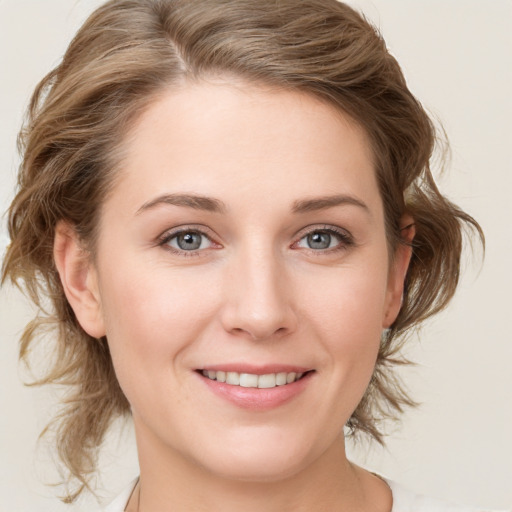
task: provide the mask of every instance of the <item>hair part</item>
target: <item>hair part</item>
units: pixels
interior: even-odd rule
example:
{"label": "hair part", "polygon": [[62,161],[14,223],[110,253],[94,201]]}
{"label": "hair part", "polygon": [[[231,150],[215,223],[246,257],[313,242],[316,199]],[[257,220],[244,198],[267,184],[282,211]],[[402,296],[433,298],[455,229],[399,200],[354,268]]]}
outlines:
{"label": "hair part", "polygon": [[[9,232],[12,241],[3,264],[2,277],[23,286],[41,313],[27,326],[21,338],[20,358],[28,363],[30,346],[50,326],[54,328],[56,362],[36,384],[61,383],[71,389],[61,415],[56,420],[58,454],[78,486],[69,492],[67,501],[73,501],[88,483],[96,468],[98,448],[114,418],[129,414],[129,404],[117,382],[106,338],[94,339],[83,331],[66,299],[53,259],[54,228],[61,219],[70,223],[92,256],[103,203],[113,186],[123,162],[123,141],[140,114],[165,90],[174,85],[219,76],[310,94],[335,106],[363,127],[370,141],[384,210],[390,250],[402,242],[400,220],[406,212],[413,217],[416,231],[401,312],[382,340],[374,374],[366,393],[347,425],[353,433],[365,433],[382,443],[380,420],[395,417],[406,406],[414,404],[392,372],[393,366],[403,362],[398,353],[409,330],[447,305],[458,284],[464,225],[475,230],[483,241],[482,231],[474,219],[442,196],[434,181],[429,164],[435,145],[435,129],[427,114],[408,89],[401,70],[376,29],[355,10],[334,0],[280,0],[111,0],[92,14],[74,38],[61,63],[38,84],[29,106],[25,125],[19,136],[19,149],[23,156],[18,177],[18,191],[9,211]],[[44,305],[49,298],[52,311],[45,311]]]}

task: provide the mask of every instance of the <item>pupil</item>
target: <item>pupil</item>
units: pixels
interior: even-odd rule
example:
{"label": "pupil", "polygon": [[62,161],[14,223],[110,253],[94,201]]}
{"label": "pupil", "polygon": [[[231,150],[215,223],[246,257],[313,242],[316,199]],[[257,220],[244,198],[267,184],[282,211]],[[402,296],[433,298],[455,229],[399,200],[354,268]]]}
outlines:
{"label": "pupil", "polygon": [[331,235],[328,233],[321,233],[317,232],[309,235],[308,240],[308,244],[310,248],[317,249],[327,249],[330,245],[331,239]]}
{"label": "pupil", "polygon": [[178,236],[177,242],[180,249],[187,250],[191,250],[198,249],[201,244],[201,236],[196,233],[187,233]]}

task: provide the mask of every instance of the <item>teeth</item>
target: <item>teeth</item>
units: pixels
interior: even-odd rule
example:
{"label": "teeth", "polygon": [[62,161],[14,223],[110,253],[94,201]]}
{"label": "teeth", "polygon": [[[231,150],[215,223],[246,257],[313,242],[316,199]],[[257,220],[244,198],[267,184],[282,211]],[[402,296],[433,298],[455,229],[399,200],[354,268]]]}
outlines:
{"label": "teeth", "polygon": [[258,387],[258,376],[253,374],[241,373],[243,374],[240,374],[239,382],[241,387]]}
{"label": "teeth", "polygon": [[292,383],[300,379],[305,373],[287,372],[289,373],[284,372],[260,375],[244,373],[204,370],[201,373],[207,378],[228,384],[249,388],[272,388]]}
{"label": "teeth", "polygon": [[236,385],[240,385],[240,374],[235,372],[227,372],[226,375],[226,382],[227,384]]}
{"label": "teeth", "polygon": [[281,386],[281,385],[285,385],[287,382],[287,376],[286,372],[282,372],[277,374],[276,375],[276,385]]}
{"label": "teeth", "polygon": [[258,378],[258,388],[271,388],[276,387],[276,374],[266,374],[264,375],[260,375]]}

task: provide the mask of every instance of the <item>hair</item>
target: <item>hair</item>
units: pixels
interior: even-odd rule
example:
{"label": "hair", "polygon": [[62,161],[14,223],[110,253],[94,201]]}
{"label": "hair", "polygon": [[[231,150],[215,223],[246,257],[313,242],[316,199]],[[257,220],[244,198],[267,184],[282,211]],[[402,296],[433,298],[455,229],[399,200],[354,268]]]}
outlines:
{"label": "hair", "polygon": [[350,433],[365,433],[382,443],[381,420],[395,417],[412,402],[393,372],[393,366],[403,361],[398,353],[409,330],[446,306],[456,290],[465,228],[475,229],[483,242],[482,230],[473,218],[443,197],[437,188],[430,169],[437,133],[428,115],[408,89],[398,63],[388,51],[380,34],[363,16],[345,4],[331,0],[111,0],[94,12],[77,33],[59,65],[38,84],[29,105],[26,121],[19,137],[19,149],[23,157],[18,176],[18,190],[9,210],[8,223],[11,240],[3,265],[2,278],[23,287],[40,311],[20,337],[20,358],[29,364],[29,353],[36,339],[51,330],[42,342],[50,344],[55,360],[36,384],[62,384],[69,390],[64,408],[55,421],[57,451],[67,470],[66,479],[77,484],[66,499],[72,502],[89,482],[96,469],[99,446],[113,420],[131,411],[116,378],[106,338],[94,339],[81,328],[65,296],[52,255],[56,223],[62,219],[70,223],[93,255],[101,206],[115,182],[116,173],[122,165],[121,150],[126,135],[145,108],[171,86],[214,76],[234,78],[283,90],[300,91],[322,99],[353,118],[367,133],[372,149],[377,179],[384,206],[386,227],[390,249],[403,242],[399,221],[406,211],[413,217],[416,231],[400,314],[382,339],[373,377],[363,398],[347,424]]}

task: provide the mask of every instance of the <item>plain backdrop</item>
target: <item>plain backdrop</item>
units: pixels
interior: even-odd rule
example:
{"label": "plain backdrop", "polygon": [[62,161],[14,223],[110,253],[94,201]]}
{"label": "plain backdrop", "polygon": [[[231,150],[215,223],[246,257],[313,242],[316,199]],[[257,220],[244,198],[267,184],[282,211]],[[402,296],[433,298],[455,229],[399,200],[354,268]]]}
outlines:
{"label": "plain backdrop", "polygon": [[[512,76],[512,2],[508,0],[360,0],[349,2],[362,11],[381,29],[389,47],[401,63],[411,88],[425,106],[444,125],[452,144],[452,159],[449,172],[438,180],[443,191],[479,221],[487,235],[487,252],[483,266],[468,254],[464,261],[465,272],[459,292],[448,310],[427,324],[418,337],[411,340],[406,352],[418,365],[402,372],[414,397],[422,403],[420,408],[406,413],[402,426],[391,431],[386,450],[363,444],[348,448],[355,460],[415,490],[460,502],[495,508],[512,507],[512,337],[510,333],[512,312],[512,168],[511,164]],[[17,362],[17,336],[33,312],[19,293],[7,286],[0,291],[0,511],[29,512],[91,511],[90,497],[68,508],[55,498],[57,489],[43,485],[57,478],[46,444],[35,445],[38,433],[55,410],[56,393],[23,387],[21,380],[28,377]],[[58,62],[77,27],[100,2],[96,0],[0,0],[0,210],[5,211],[13,194],[18,156],[15,150],[16,136],[30,93],[40,78]],[[101,460],[102,476],[99,494],[107,500],[138,474],[132,433],[129,425],[121,433],[113,432]],[[0,251],[6,247],[5,223],[0,231]]]}

